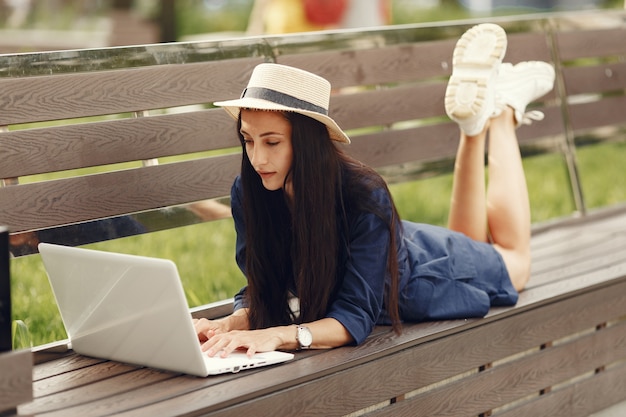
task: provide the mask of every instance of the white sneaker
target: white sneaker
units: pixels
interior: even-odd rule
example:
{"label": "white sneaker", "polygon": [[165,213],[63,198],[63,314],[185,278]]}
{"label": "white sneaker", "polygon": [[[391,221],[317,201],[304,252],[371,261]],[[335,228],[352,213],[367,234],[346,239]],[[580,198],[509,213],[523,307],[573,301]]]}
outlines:
{"label": "white sneaker", "polygon": [[505,63],[501,65],[498,78],[496,82],[496,115],[500,113],[506,105],[514,109],[516,124],[518,127],[524,124],[531,124],[533,120],[542,120],[544,116],[542,112],[538,111],[525,112],[528,104],[541,97],[553,89],[555,77],[555,73],[554,68],[550,64],[540,61],[527,61],[513,65],[509,63]]}
{"label": "white sneaker", "polygon": [[458,123],[462,131],[469,135],[476,135],[483,130],[487,121],[495,113],[495,85],[500,65],[506,51],[507,40],[505,31],[498,25],[488,23],[476,25],[464,33],[457,43],[453,55],[453,71],[446,90],[445,101],[446,112],[450,118]]}

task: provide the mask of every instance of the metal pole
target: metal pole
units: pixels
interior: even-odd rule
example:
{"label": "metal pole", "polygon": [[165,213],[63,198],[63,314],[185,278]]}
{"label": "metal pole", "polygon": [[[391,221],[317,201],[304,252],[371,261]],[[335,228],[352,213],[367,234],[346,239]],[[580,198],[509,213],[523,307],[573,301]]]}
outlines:
{"label": "metal pole", "polygon": [[9,232],[6,227],[0,226],[0,352],[10,351],[12,348],[12,339],[11,335],[12,331],[11,310],[10,274],[9,263]]}

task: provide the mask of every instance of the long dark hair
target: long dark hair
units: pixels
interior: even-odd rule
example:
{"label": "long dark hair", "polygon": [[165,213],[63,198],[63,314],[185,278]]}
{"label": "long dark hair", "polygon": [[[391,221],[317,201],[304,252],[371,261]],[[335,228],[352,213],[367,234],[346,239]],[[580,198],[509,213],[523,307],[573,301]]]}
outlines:
{"label": "long dark hair", "polygon": [[[246,226],[246,271],[248,283],[246,294],[249,307],[249,321],[252,329],[318,320],[324,317],[342,281],[344,271],[340,261],[349,255],[348,236],[349,222],[362,212],[372,212],[386,222],[390,230],[385,298],[385,305],[396,331],[400,330],[398,307],[398,270],[396,236],[399,221],[395,206],[391,203],[391,214],[371,199],[373,190],[382,187],[389,193],[384,180],[373,170],[350,157],[334,145],[324,124],[306,116],[293,112],[282,113],[292,125],[293,161],[289,175],[293,186],[293,198],[289,201],[283,190],[269,191],[264,188],[246,153],[241,134],[243,154],[241,171],[244,219]],[[289,309],[290,290],[294,290],[300,304],[299,316]]]}

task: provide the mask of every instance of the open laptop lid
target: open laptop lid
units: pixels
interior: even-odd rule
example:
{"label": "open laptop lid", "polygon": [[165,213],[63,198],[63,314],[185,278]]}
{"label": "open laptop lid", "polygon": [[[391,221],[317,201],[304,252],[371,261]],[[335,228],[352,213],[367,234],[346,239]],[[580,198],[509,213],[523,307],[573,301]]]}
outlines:
{"label": "open laptop lid", "polygon": [[[257,362],[250,361],[243,354],[241,364],[231,358],[227,365],[218,358],[209,358],[201,352],[175,264],[169,260],[55,245],[42,243],[39,248],[73,350],[80,354],[201,376],[250,368],[291,359],[294,355],[282,352],[273,352],[258,355]],[[214,369],[209,369],[209,362],[217,362]]]}

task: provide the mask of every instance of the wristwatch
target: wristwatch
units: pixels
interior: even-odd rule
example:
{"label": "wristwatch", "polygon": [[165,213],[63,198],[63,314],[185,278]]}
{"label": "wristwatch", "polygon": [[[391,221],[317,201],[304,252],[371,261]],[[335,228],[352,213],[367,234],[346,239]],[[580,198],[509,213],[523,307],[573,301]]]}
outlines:
{"label": "wristwatch", "polygon": [[298,325],[296,333],[296,340],[298,344],[298,350],[309,349],[311,346],[313,337],[311,332],[308,327]]}

